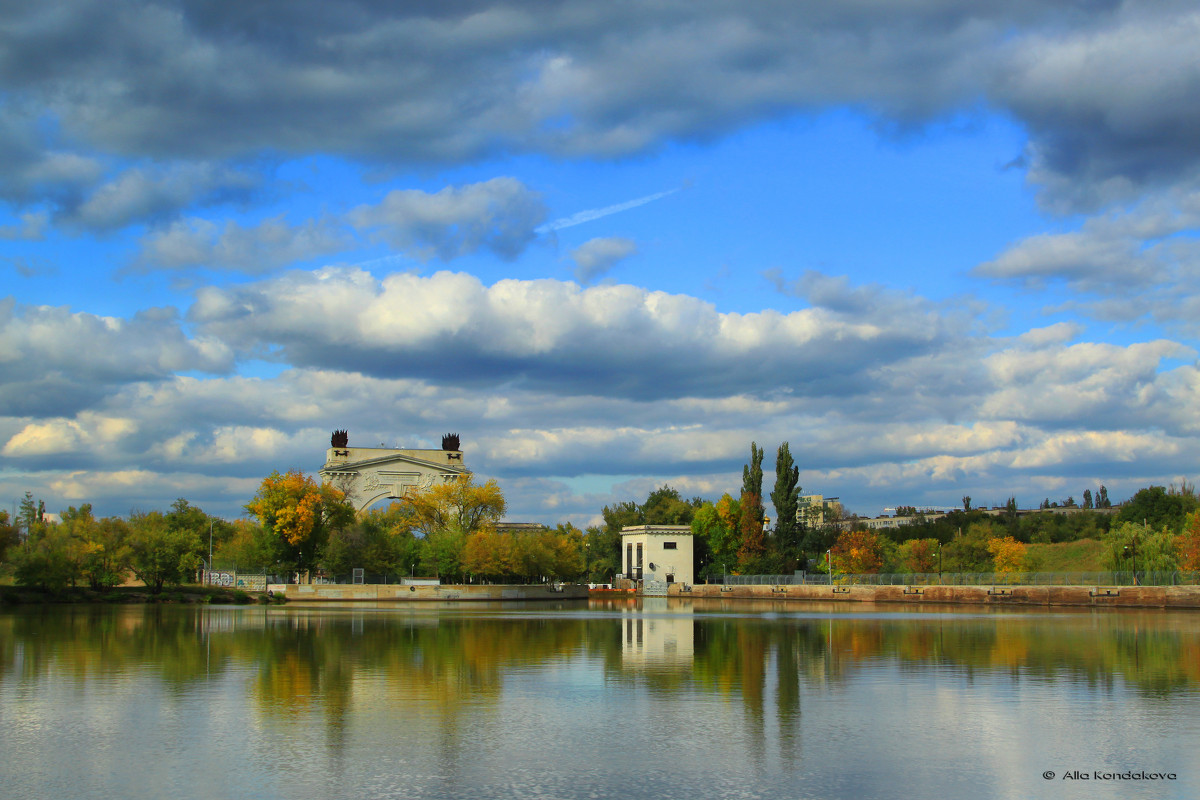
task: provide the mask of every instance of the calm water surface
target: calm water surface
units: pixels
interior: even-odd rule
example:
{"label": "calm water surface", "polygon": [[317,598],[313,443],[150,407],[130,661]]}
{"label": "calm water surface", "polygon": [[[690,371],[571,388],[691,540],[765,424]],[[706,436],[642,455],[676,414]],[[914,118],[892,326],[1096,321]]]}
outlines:
{"label": "calm water surface", "polygon": [[[1163,612],[1000,613],[763,603],[650,599],[571,605],[457,605],[396,608],[65,607],[0,611],[0,796],[15,798],[709,798],[1141,798],[1200,798],[1200,614]],[[1175,773],[1176,780],[1106,780],[1096,773]]]}

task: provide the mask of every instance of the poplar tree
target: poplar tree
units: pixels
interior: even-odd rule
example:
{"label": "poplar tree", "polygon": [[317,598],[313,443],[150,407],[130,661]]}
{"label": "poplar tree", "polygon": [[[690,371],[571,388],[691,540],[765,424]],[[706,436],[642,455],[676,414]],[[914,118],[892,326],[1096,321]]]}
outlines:
{"label": "poplar tree", "polygon": [[775,471],[775,484],[771,496],[776,512],[775,534],[778,548],[785,561],[791,563],[799,560],[800,525],[797,518],[800,489],[798,482],[799,469],[794,464],[788,442],[784,442],[778,447]]}

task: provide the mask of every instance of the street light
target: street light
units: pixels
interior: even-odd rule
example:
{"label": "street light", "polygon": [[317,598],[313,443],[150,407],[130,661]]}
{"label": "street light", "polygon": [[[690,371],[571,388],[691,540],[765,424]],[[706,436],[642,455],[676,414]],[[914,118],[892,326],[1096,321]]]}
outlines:
{"label": "street light", "polygon": [[1133,576],[1133,584],[1138,586],[1138,581],[1136,563],[1136,535],[1130,545],[1126,545],[1123,547],[1123,551],[1126,558],[1132,558]]}
{"label": "street light", "polygon": [[827,566],[828,582],[831,587],[832,585],[832,579],[831,556],[831,550],[827,550]]}

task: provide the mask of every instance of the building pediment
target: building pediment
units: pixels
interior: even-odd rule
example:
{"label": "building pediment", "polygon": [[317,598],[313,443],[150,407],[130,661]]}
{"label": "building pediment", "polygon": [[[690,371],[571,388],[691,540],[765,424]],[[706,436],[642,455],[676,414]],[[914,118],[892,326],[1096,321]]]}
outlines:
{"label": "building pediment", "polygon": [[356,510],[361,511],[379,500],[387,498],[399,499],[410,491],[430,488],[436,484],[470,473],[463,464],[461,451],[340,447],[327,450],[326,462],[319,472],[323,482],[343,491]]}

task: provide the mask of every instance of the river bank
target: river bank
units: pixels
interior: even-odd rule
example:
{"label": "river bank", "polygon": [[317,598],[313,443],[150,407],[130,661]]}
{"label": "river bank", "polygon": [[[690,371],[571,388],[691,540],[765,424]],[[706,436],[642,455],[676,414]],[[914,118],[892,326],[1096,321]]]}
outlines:
{"label": "river bank", "polygon": [[168,588],[156,594],[143,586],[125,586],[93,591],[90,587],[68,587],[57,590],[43,589],[35,587],[0,585],[0,605],[70,604],[75,603],[130,604],[216,604],[240,605],[271,602],[272,598],[260,593],[246,592],[242,590],[211,586],[188,585]]}

